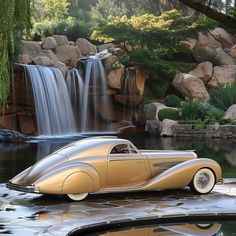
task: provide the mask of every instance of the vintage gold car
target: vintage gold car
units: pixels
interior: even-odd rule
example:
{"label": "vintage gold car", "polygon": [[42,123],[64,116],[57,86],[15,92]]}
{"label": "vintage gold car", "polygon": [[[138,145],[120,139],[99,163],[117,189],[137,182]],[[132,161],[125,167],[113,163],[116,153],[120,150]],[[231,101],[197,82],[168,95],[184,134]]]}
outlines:
{"label": "vintage gold car", "polygon": [[45,194],[60,194],[65,195],[69,200],[79,201],[84,199],[89,193],[102,192],[129,191],[143,191],[161,189],[173,189],[182,188],[189,186],[195,193],[202,194],[210,193],[216,183],[222,181],[222,173],[219,164],[213,160],[204,158],[197,159],[197,155],[192,151],[141,150],[138,150],[130,141],[114,137],[103,137],[88,138],[75,142],[61,149],[54,152],[19,174],[7,183],[8,188],[20,191]]}

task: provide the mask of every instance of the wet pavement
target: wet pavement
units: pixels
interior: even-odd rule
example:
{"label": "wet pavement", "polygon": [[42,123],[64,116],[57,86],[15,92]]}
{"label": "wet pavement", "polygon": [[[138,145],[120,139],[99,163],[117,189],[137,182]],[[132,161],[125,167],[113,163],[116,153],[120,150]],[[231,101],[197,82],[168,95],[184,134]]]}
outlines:
{"label": "wet pavement", "polygon": [[58,196],[46,196],[17,192],[6,188],[4,184],[0,184],[0,235],[6,235],[8,234],[20,236],[35,235],[66,235],[73,230],[87,227],[93,225],[98,225],[110,223],[120,223],[128,221],[138,221],[142,219],[151,219],[176,218],[190,216],[198,216],[202,215],[209,216],[220,216],[231,215],[236,217],[236,179],[226,179],[225,185],[217,185],[212,193],[207,195],[193,195],[188,189],[178,190],[127,193],[105,194],[92,194],[82,202],[67,202],[62,198]]}

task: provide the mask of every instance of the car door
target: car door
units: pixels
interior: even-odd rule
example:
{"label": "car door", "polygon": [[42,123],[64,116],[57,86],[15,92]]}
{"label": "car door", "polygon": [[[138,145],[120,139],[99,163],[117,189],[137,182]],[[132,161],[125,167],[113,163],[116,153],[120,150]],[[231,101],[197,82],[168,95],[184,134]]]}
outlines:
{"label": "car door", "polygon": [[129,186],[136,185],[145,181],[147,177],[146,164],[146,157],[142,155],[132,146],[128,143],[120,143],[116,144],[112,147],[108,156],[108,165],[107,184],[111,187],[116,187]]}

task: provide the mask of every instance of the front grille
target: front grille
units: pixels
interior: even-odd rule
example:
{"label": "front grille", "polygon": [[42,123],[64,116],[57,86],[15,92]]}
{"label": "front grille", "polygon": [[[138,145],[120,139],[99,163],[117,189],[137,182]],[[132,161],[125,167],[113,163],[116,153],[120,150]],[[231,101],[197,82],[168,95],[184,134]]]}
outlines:
{"label": "front grille", "polygon": [[30,193],[39,193],[38,189],[35,188],[35,186],[27,186],[14,184],[10,182],[9,181],[6,185],[7,188],[18,191]]}

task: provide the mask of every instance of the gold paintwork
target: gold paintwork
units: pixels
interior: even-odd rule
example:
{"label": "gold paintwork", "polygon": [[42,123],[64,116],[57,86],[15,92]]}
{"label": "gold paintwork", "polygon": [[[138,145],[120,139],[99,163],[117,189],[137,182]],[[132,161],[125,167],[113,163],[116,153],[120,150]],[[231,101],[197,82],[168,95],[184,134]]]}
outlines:
{"label": "gold paintwork", "polygon": [[198,159],[195,153],[191,151],[181,151],[137,150],[130,141],[113,137],[94,137],[81,140],[73,143],[55,152],[38,162],[9,181],[6,187],[22,191],[27,191],[26,186],[35,188],[35,192],[50,194],[73,194],[110,191],[127,191],[182,188],[188,186],[198,170],[202,168],[209,168],[214,172],[217,182],[222,178],[221,169],[217,162],[210,159]]}
{"label": "gold paintwork", "polygon": [[177,225],[155,226],[151,226],[147,227],[144,226],[126,229],[121,229],[119,230],[117,229],[113,231],[109,231],[105,233],[98,234],[98,235],[103,236],[168,236],[189,235],[208,236],[212,236],[217,234],[220,230],[222,225],[220,224],[209,224],[204,226],[206,227],[201,227],[201,225],[193,224],[181,224]]}

